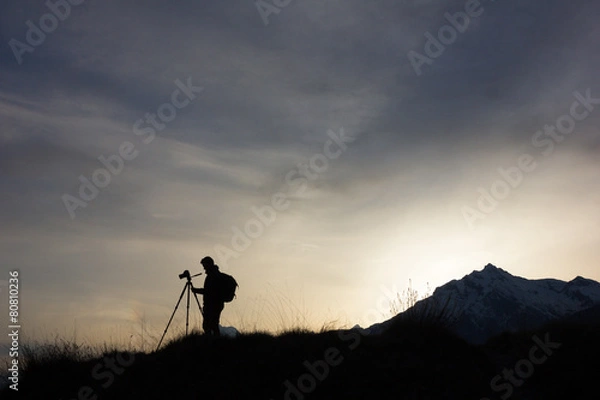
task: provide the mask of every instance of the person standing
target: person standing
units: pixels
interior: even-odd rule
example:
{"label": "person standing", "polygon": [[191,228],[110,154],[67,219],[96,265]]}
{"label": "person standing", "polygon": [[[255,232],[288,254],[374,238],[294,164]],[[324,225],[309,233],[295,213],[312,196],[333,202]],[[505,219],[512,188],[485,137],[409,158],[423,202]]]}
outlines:
{"label": "person standing", "polygon": [[221,312],[224,308],[224,303],[220,285],[220,273],[219,268],[211,257],[207,256],[202,259],[201,263],[206,273],[206,276],[203,288],[192,288],[192,292],[203,295],[203,329],[206,335],[216,336],[220,336],[219,324]]}

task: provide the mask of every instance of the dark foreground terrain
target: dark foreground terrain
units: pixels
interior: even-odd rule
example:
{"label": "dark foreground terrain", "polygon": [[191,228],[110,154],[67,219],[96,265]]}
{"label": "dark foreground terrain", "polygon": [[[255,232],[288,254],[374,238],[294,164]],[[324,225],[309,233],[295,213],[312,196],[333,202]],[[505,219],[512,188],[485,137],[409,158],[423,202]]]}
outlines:
{"label": "dark foreground terrain", "polygon": [[377,336],[356,330],[317,333],[293,332],[277,336],[262,334],[248,334],[233,338],[211,338],[200,335],[192,335],[170,343],[154,354],[108,352],[101,358],[76,361],[72,355],[59,353],[49,359],[32,360],[22,373],[18,394],[9,389],[0,394],[3,399],[231,399],[462,399],[597,399],[600,355],[600,330],[598,325],[583,325],[574,322],[549,325],[536,331],[504,334],[478,346],[470,345],[439,326],[416,324],[404,321],[396,324],[385,333]]}

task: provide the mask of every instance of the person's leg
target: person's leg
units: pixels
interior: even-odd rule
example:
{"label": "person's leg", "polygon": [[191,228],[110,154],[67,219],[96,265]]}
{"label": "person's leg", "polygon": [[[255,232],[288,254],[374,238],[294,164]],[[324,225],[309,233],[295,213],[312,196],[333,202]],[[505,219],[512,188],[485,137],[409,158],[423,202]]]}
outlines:
{"label": "person's leg", "polygon": [[219,325],[217,320],[215,320],[215,322],[212,328],[213,332],[213,335],[218,337],[220,336],[220,332]]}
{"label": "person's leg", "polygon": [[208,335],[212,335],[213,331],[215,315],[214,309],[211,307],[207,307],[205,306],[204,310],[203,329],[205,334]]}
{"label": "person's leg", "polygon": [[220,316],[224,307],[223,303],[219,305],[215,306],[214,310],[213,327],[212,327],[214,336],[220,336],[220,331],[219,327],[220,321]]}
{"label": "person's leg", "polygon": [[220,336],[219,323],[220,319],[220,315],[224,307],[224,305],[215,304],[217,305],[204,306],[204,310],[203,331],[208,335]]}

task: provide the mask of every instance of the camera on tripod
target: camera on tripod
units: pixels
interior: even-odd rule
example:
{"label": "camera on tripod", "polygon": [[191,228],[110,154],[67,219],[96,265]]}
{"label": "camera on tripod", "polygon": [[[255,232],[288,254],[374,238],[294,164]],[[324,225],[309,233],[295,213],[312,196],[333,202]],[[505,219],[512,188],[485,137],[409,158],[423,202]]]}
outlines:
{"label": "camera on tripod", "polygon": [[186,279],[191,280],[191,276],[189,271],[187,270],[186,269],[183,273],[179,274],[179,278],[181,279],[188,278]]}
{"label": "camera on tripod", "polygon": [[188,333],[189,321],[189,317],[190,299],[193,295],[200,312],[203,317],[204,313],[197,296],[196,292],[191,289],[193,289],[192,278],[203,274],[200,273],[193,275],[190,274],[189,270],[185,270],[180,274],[178,275],[180,279],[187,279],[187,282],[186,282],[171,316],[169,320],[161,338],[158,343],[156,350],[158,350],[165,336],[182,299],[187,292],[186,305],[186,336]]}
{"label": "camera on tripod", "polygon": [[183,273],[179,274],[179,278],[182,279],[186,279],[189,281],[191,281],[192,278],[203,274],[201,273],[199,273],[194,275],[190,275],[190,274],[189,270],[185,270]]}

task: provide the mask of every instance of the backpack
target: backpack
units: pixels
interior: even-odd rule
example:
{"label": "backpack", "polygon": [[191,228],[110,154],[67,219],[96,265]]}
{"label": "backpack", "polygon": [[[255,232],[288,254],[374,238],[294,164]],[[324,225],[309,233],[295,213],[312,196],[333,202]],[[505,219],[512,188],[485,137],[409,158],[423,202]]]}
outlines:
{"label": "backpack", "polygon": [[239,286],[234,278],[230,275],[221,272],[219,279],[219,286],[220,290],[221,298],[224,302],[230,302],[236,297],[235,292],[237,287]]}

